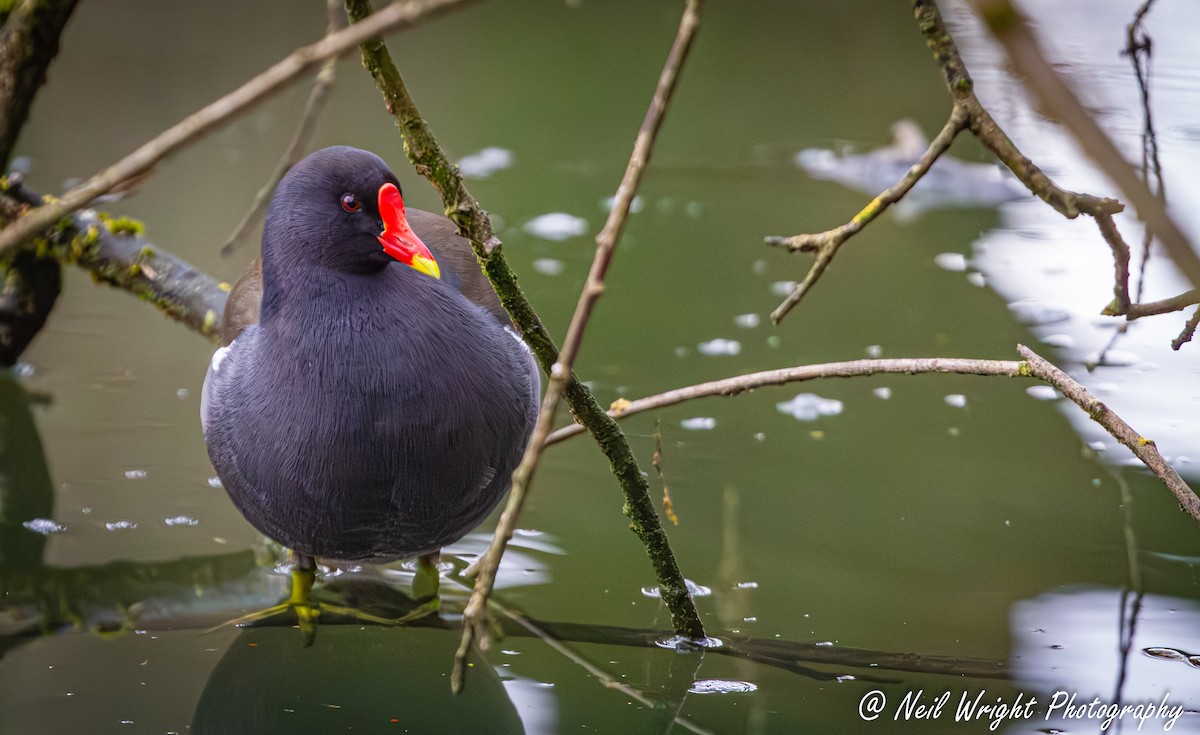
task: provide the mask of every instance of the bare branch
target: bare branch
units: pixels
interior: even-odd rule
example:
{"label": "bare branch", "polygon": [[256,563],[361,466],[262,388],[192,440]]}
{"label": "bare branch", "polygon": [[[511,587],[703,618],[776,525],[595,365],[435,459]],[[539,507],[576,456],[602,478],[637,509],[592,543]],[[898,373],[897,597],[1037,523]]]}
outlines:
{"label": "bare branch", "polygon": [[[596,240],[596,252],[557,360],[550,372],[550,379],[539,413],[533,435],[513,476],[513,484],[507,503],[487,552],[483,555],[473,591],[464,612],[463,638],[455,659],[453,686],[461,688],[466,656],[474,640],[485,650],[488,644],[487,601],[492,591],[500,560],[511,537],[542,453],[589,320],[596,303],[604,292],[604,281],[673,92],[699,23],[700,0],[688,0],[674,43],[659,78],[655,93],[637,136],[632,154],[615,196],[614,203],[606,222]],[[671,587],[661,589],[664,600],[669,594],[677,599],[670,609],[674,612],[688,596],[683,577],[673,559],[661,557],[654,559],[660,579],[666,579]],[[648,512],[640,514],[642,524],[653,523],[641,533],[645,542],[647,535],[666,536],[647,493]],[[675,620],[689,638],[703,639],[705,635],[703,626],[691,605],[691,620]]]}
{"label": "bare branch", "polygon": [[1118,187],[1132,203],[1150,231],[1158,238],[1176,265],[1193,286],[1200,287],[1200,256],[1167,211],[1162,200],[1151,191],[1148,185],[1129,164],[1106,133],[1085,109],[1072,90],[1048,61],[1035,37],[1016,8],[1007,0],[971,0],[974,6],[995,38],[1001,43],[1015,69],[1024,79],[1045,112],[1063,124],[1072,134],[1088,156]]}
{"label": "bare branch", "polygon": [[1018,345],[1017,350],[1028,362],[1030,374],[1052,385],[1086,412],[1092,420],[1101,425],[1115,438],[1130,449],[1164,484],[1175,495],[1183,510],[1200,523],[1200,499],[1159,453],[1153,441],[1140,435],[1101,401],[1061,370],[1023,345]]}
{"label": "bare branch", "polygon": [[0,253],[9,250],[50,226],[60,218],[83,207],[123,183],[148,173],[157,163],[231,118],[282,89],[284,85],[329,59],[346,53],[367,38],[399,29],[436,16],[472,0],[412,0],[391,4],[365,22],[345,29],[309,46],[299,49],[238,89],[208,105],[140,147],[128,156],[69,191],[58,200],[42,205],[0,231]]}
{"label": "bare branch", "polygon": [[816,259],[805,277],[770,315],[773,322],[777,324],[803,298],[824,272],[836,254],[842,243],[861,230],[890,206],[901,199],[925,174],[934,163],[950,146],[954,139],[967,125],[968,117],[961,107],[955,106],[947,122],[918,161],[909,170],[900,181],[876,197],[847,223],[832,230],[816,234],[803,234],[790,237],[765,237],[766,244],[787,247],[790,251],[817,252]]}
{"label": "bare branch", "polygon": [[[265,213],[276,187],[283,177],[303,156],[315,131],[317,119],[324,107],[335,78],[337,58],[331,57],[325,61],[317,75],[301,118],[301,122],[267,182],[257,193],[253,203],[219,251],[222,256],[230,256]],[[346,26],[346,17],[341,0],[326,0],[328,22],[326,36],[329,36]]]}
{"label": "bare branch", "polygon": [[[912,358],[908,359],[868,359],[800,366],[757,372],[693,385],[626,402],[621,402],[620,407],[609,411],[610,415],[622,419],[644,412],[663,408],[699,398],[715,396],[733,396],[762,387],[775,386],[824,378],[847,378],[883,374],[909,374],[944,373],[1017,377],[1022,375],[1022,362],[1008,361],[945,358]],[[547,444],[554,444],[583,432],[583,426],[569,425],[557,430],[548,437]]]}

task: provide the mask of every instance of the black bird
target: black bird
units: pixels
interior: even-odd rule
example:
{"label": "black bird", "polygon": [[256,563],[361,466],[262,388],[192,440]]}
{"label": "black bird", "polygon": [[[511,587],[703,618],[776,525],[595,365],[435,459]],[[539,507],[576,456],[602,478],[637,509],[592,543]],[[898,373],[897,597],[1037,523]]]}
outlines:
{"label": "black bird", "polygon": [[386,562],[420,555],[427,568],[439,549],[462,538],[488,515],[508,488],[535,421],[540,388],[536,365],[479,269],[469,245],[443,216],[404,207],[397,178],[378,156],[358,149],[338,146],[317,151],[294,166],[278,185],[263,228],[262,257],[233,287],[225,311],[221,346],[210,363],[201,400],[202,425],[211,461],[235,505],[256,529],[297,554],[290,607],[315,622],[316,609],[307,602],[314,557],[336,561]]}

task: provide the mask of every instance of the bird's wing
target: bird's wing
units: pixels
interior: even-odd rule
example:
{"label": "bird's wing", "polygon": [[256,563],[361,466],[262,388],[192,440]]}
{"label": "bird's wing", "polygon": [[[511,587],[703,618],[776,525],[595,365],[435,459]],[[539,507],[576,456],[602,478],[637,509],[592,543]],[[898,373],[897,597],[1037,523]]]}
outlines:
{"label": "bird's wing", "polygon": [[221,346],[228,346],[238,337],[246,326],[258,323],[262,296],[262,264],[260,258],[256,258],[245,272],[234,284],[227,299],[221,329]]}

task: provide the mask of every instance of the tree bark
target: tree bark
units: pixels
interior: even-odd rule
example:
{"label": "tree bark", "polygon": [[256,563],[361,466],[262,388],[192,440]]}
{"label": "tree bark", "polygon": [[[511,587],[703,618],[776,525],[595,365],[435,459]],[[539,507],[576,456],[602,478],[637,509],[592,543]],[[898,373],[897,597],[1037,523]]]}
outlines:
{"label": "tree bark", "polygon": [[[0,167],[7,168],[18,136],[27,118],[37,92],[45,80],[48,67],[57,54],[62,31],[78,0],[22,0],[9,11],[0,30]],[[27,251],[8,258],[0,292],[0,366],[12,366],[45,323],[61,289],[61,267],[57,261]]]}

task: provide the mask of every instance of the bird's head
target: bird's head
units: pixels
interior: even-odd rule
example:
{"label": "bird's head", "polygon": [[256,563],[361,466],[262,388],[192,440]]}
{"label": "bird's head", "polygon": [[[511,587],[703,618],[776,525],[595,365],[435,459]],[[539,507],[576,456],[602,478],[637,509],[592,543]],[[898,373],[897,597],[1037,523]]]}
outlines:
{"label": "bird's head", "polygon": [[431,252],[409,225],[398,180],[379,156],[353,147],[335,146],[314,152],[292,167],[280,183],[270,206],[264,231],[264,258],[305,261],[333,270],[354,273],[377,273],[394,260],[435,278],[440,278],[440,267]]}

